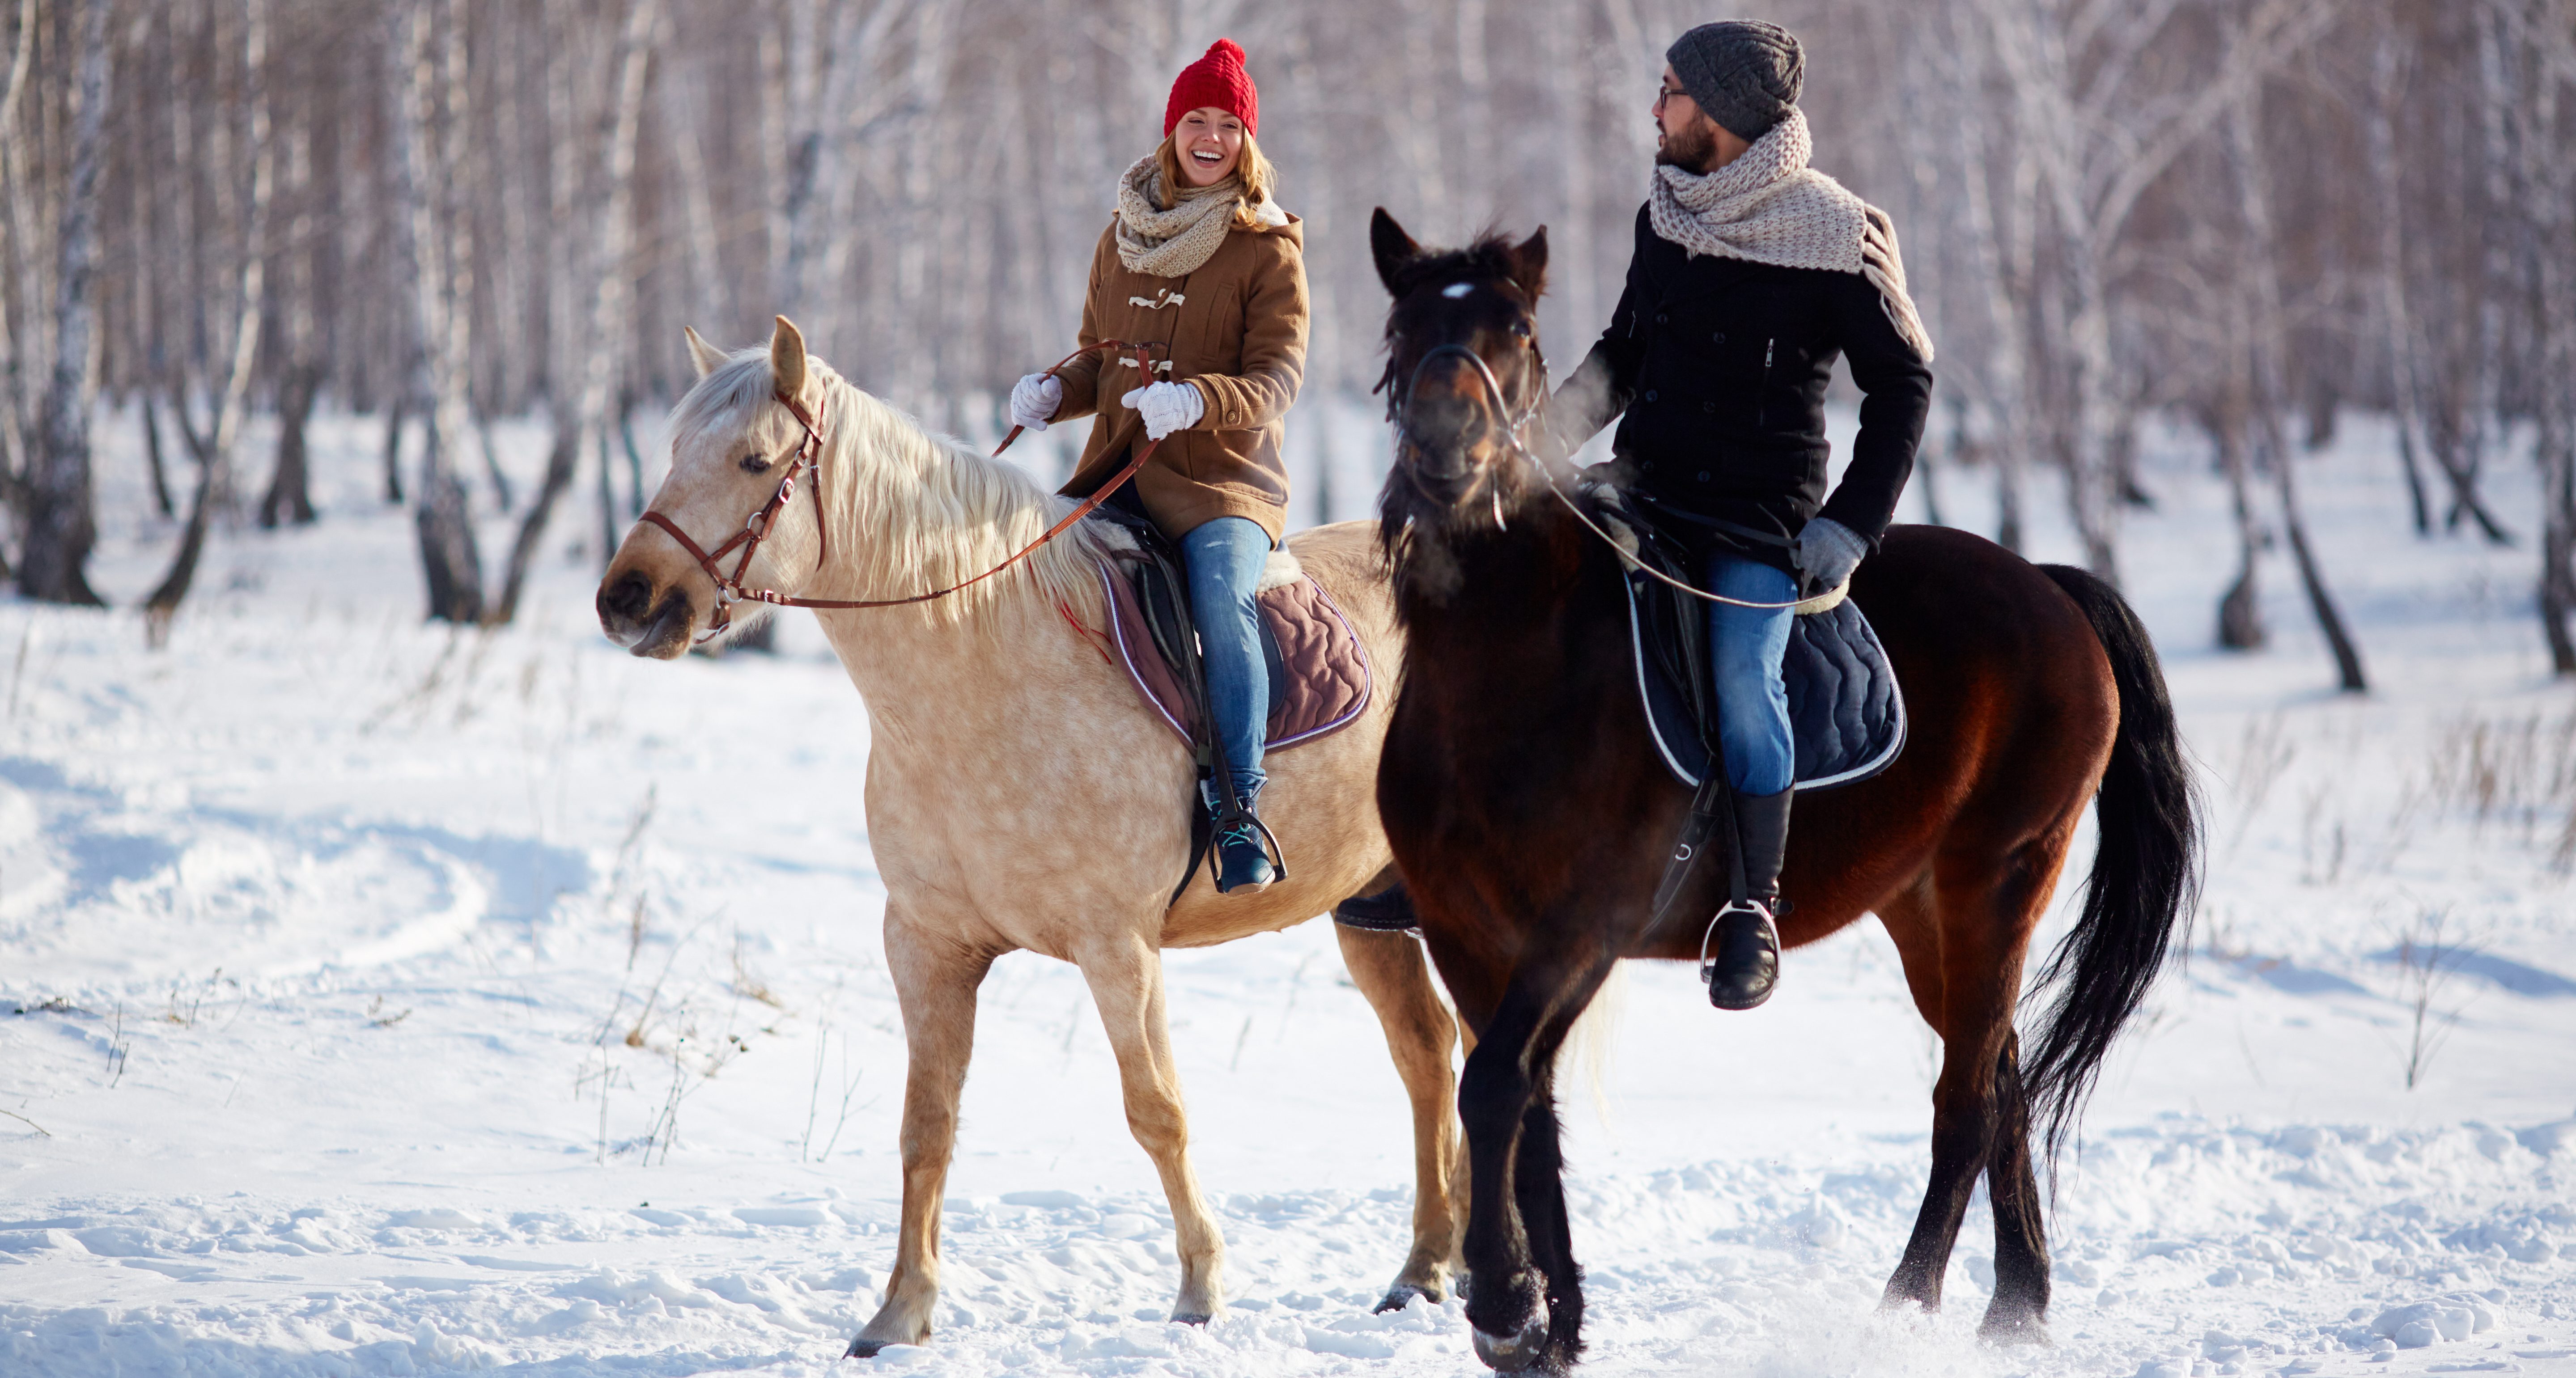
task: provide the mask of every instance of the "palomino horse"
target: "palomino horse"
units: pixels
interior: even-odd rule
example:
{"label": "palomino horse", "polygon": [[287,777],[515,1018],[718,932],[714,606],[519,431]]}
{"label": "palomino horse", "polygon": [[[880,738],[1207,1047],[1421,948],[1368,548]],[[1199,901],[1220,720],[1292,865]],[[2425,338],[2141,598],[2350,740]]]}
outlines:
{"label": "palomino horse", "polygon": [[[1460,1082],[1472,1194],[1464,1251],[1477,1352],[1497,1369],[1562,1368],[1579,1354],[1583,1297],[1562,1192],[1552,1069],[1565,1033],[1621,957],[1692,960],[1724,893],[1704,866],[1680,922],[1652,931],[1652,901],[1689,798],[1659,762],[1638,708],[1620,552],[1577,519],[1576,503],[1519,440],[1546,398],[1533,312],[1544,282],[1545,238],[1426,253],[1381,211],[1372,233],[1379,271],[1395,300],[1388,331],[1398,456],[1381,502],[1409,661],[1379,773],[1379,807],[1434,961],[1475,1041]],[[1950,1252],[1979,1173],[1986,1174],[1996,1229],[1995,1290],[1981,1332],[1997,1340],[2041,1339],[2050,1275],[2031,1143],[2032,1105],[2041,1106],[2053,1155],[2116,1033],[2134,1012],[2192,905],[2199,824],[2175,723],[2151,643],[2115,590],[2082,570],[2034,564],[1958,530],[1903,526],[1858,571],[1850,590],[1881,636],[1907,700],[1909,742],[1883,775],[1797,802],[1784,880],[1783,943],[1804,946],[1874,911],[1897,945],[1916,1008],[1942,1039],[1926,1196],[1886,1300],[1936,1308]],[[2097,800],[2100,843],[2080,919],[2048,970],[2059,995],[2027,1058],[2012,1023],[2028,947],[2088,800]]]}
{"label": "palomino horse", "polygon": [[[1190,756],[1089,638],[1106,618],[1098,570],[1117,536],[1085,521],[996,577],[947,598],[906,606],[818,614],[874,724],[864,796],[875,861],[887,888],[883,933],[910,1054],[900,1141],[903,1183],[898,1251],[883,1305],[850,1347],[855,1356],[926,1338],[936,1295],[940,1211],[981,980],[998,955],[1021,948],[1078,964],[1095,1000],[1119,1068],[1128,1123],[1160,1174],[1175,1224],[1182,1280],[1172,1319],[1201,1324],[1222,1307],[1222,1241],[1186,1153],[1186,1121],[1167,1026],[1159,949],[1213,944],[1289,927],[1385,883],[1390,856],[1371,801],[1390,694],[1343,731],[1273,758],[1263,808],[1291,859],[1287,878],[1256,894],[1216,895],[1206,870],[1167,908],[1187,857]],[[801,600],[885,599],[949,587],[1003,563],[1071,509],[1011,468],[932,435],[807,355],[800,334],[782,317],[768,348],[726,356],[689,335],[700,378],[673,413],[671,467],[651,510],[725,559],[725,536],[761,519],[740,584]],[[1418,1190],[1414,1244],[1389,1299],[1441,1295],[1457,1237],[1451,1055],[1455,1030],[1411,937],[1338,931],[1353,979],[1378,1012],[1413,1106]],[[677,658],[716,617],[716,582],[669,530],[639,522],[608,566],[596,600],[604,633],[641,657]],[[1393,668],[1402,653],[1383,568],[1364,523],[1304,531],[1289,547],[1338,604],[1377,666]]]}

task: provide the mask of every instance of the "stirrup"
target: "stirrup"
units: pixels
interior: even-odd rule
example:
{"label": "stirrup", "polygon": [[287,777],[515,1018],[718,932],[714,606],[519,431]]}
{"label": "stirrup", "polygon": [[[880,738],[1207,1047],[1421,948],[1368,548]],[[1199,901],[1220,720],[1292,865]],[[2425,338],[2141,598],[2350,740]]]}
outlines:
{"label": "stirrup", "polygon": [[[1775,914],[1759,900],[1739,900],[1723,905],[1710,922],[1703,939],[1699,970],[1713,1007],[1734,1011],[1750,1010],[1767,1002],[1778,986],[1780,943]],[[1757,945],[1749,965],[1724,971],[1708,953],[1718,928],[1733,918],[1749,918],[1754,924],[1753,932],[1736,936]]]}
{"label": "stirrup", "polygon": [[1776,935],[1776,913],[1757,900],[1748,898],[1740,901],[1731,900],[1723,904],[1711,918],[1704,932],[1698,958],[1699,974],[1704,986],[1715,977],[1714,964],[1709,957],[1709,948],[1717,928],[1726,917],[1735,913],[1749,913],[1774,926]]}

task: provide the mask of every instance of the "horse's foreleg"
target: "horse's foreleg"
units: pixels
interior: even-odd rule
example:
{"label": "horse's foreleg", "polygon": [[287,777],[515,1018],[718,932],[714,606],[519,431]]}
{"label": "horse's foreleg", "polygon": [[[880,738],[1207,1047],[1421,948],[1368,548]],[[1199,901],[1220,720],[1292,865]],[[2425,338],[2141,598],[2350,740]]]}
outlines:
{"label": "horse's foreleg", "polygon": [[[1477,1356],[1494,1369],[1508,1372],[1569,1362],[1580,1343],[1568,1332],[1562,1352],[1542,1307],[1580,1323],[1579,1283],[1563,1233],[1560,1167],[1552,1106],[1535,1111],[1547,1091],[1547,1070],[1581,1000],[1565,1001],[1567,983],[1560,979],[1533,979],[1529,964],[1506,987],[1466,1062],[1458,1099],[1468,1145],[1471,1201],[1464,1251],[1470,1282],[1466,1311]],[[1547,1231],[1544,1260],[1533,1251],[1532,1230]]]}
{"label": "horse's foreleg", "polygon": [[847,1350],[851,1357],[873,1357],[887,1344],[919,1344],[928,1337],[938,1289],[938,1243],[944,1184],[954,1145],[958,1106],[972,1048],[978,987],[995,954],[964,949],[949,935],[921,932],[890,909],[885,927],[889,971],[898,995],[907,1040],[908,1069],[900,1144],[903,1189],[896,1258],[883,1304]]}
{"label": "horse's foreleg", "polygon": [[1416,1294],[1436,1303],[1444,1298],[1448,1272],[1456,1260],[1462,1231],[1464,1160],[1456,1111],[1456,1081],[1451,1059],[1458,1024],[1434,988],[1418,942],[1410,934],[1373,932],[1335,924],[1337,938],[1353,981],[1375,1009],[1412,1107],[1417,1187],[1411,1252],[1376,1311],[1402,1309]]}
{"label": "horse's foreleg", "polygon": [[1548,1050],[1547,1065],[1524,1119],[1515,1170],[1516,1203],[1523,1219],[1534,1260],[1547,1280],[1548,1345],[1553,1366],[1562,1369],[1579,1358],[1584,1305],[1580,1268],[1573,1256],[1569,1217],[1562,1184],[1563,1166],[1561,1132],[1554,1091],[1554,1049]]}
{"label": "horse's foreleg", "polygon": [[1078,961],[1093,995],[1120,1071],[1126,1114],[1133,1134],[1155,1164],[1173,1216],[1183,1276],[1171,1320],[1187,1324],[1205,1324],[1222,1308],[1222,1242],[1220,1230],[1205,1203],[1188,1157],[1186,1115],[1169,1038],[1159,951],[1146,940],[1114,937],[1079,955]]}

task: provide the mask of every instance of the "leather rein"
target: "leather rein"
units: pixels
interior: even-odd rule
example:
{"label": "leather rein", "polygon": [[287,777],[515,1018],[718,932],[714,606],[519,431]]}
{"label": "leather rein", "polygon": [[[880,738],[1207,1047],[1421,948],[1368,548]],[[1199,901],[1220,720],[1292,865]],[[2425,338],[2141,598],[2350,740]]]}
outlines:
{"label": "leather rein", "polygon": [[[752,589],[742,582],[761,544],[773,533],[777,516],[792,504],[801,478],[810,474],[819,539],[817,571],[829,557],[829,528],[819,484],[824,437],[821,420],[796,397],[779,390],[772,395],[799,423],[805,432],[776,491],[735,533],[712,550],[704,549],[676,523],[658,510],[649,509],[640,516],[676,540],[715,584],[716,608],[700,644],[710,642],[730,628],[734,604],[746,602],[781,607],[838,610],[883,608],[920,604],[952,595],[1009,569],[1092,513],[1143,466],[1161,441],[1151,440],[1119,471],[1033,541],[992,568],[956,584],[928,592],[890,599],[840,600],[793,597],[768,589]],[[1135,346],[1120,340],[1105,340],[1073,351],[1044,372],[1051,377],[1084,354],[1133,351],[1141,375],[1151,378],[1151,351],[1168,347],[1154,341]],[[997,459],[1026,429],[1015,424],[992,454]],[[741,553],[730,574],[718,562],[739,548]]]}
{"label": "leather rein", "polygon": [[[1639,559],[1588,515],[1559,485],[1552,470],[1527,444],[1523,432],[1544,410],[1548,398],[1545,361],[1533,335],[1526,345],[1537,371],[1536,398],[1514,418],[1507,394],[1487,361],[1475,351],[1457,342],[1441,344],[1426,352],[1406,380],[1403,397],[1391,398],[1390,412],[1397,424],[1399,443],[1405,440],[1405,420],[1414,384],[1423,368],[1433,359],[1453,353],[1472,362],[1498,417],[1510,418],[1503,425],[1508,450],[1531,466],[1545,488],[1586,528],[1603,541],[1629,567],[1702,601],[1765,611],[1798,608],[1807,599],[1767,602],[1743,600],[1707,592],[1670,576]],[[1499,488],[1493,488],[1492,496],[1497,527],[1505,525]]]}

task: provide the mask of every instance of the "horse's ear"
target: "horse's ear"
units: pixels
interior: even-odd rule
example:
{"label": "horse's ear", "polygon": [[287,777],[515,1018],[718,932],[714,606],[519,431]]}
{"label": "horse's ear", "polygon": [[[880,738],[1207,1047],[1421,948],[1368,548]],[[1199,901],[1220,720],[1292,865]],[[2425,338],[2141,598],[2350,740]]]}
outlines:
{"label": "horse's ear", "polygon": [[691,358],[698,375],[704,377],[726,361],[727,356],[710,344],[692,328],[683,326]]}
{"label": "horse's ear", "polygon": [[804,340],[798,328],[782,314],[776,317],[770,353],[776,389],[784,396],[801,397],[807,377],[807,354]]}
{"label": "horse's ear", "polygon": [[1391,295],[1402,295],[1398,283],[1401,272],[1420,256],[1420,247],[1382,206],[1374,210],[1370,230],[1371,245],[1379,276]]}
{"label": "horse's ear", "polygon": [[1513,264],[1511,278],[1533,302],[1544,294],[1548,259],[1547,229],[1543,224],[1529,237],[1510,251]]}

